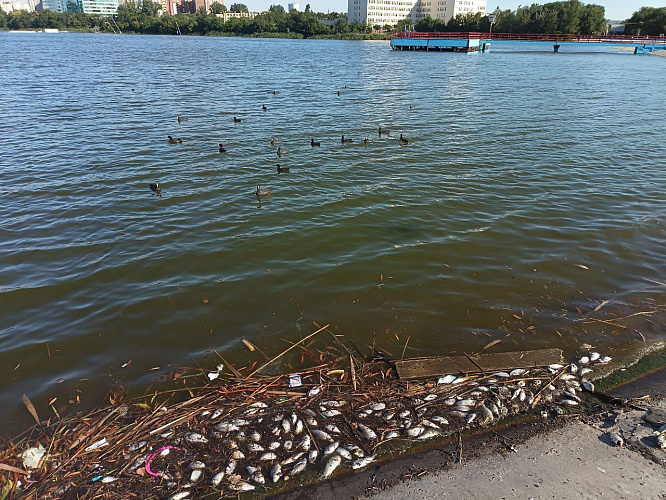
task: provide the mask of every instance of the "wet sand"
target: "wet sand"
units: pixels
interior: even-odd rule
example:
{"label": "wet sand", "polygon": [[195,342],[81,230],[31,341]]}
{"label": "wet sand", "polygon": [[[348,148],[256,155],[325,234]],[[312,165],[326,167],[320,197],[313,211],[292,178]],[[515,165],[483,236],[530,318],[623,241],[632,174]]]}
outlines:
{"label": "wet sand", "polygon": [[[647,389],[651,398],[633,400],[630,406],[603,406],[593,415],[581,415],[524,423],[463,440],[462,465],[457,441],[438,445],[426,451],[383,463],[354,474],[346,474],[324,483],[279,495],[281,499],[300,500],[312,498],[338,500],[345,498],[371,497],[383,500],[441,498],[467,499],[504,498],[557,498],[666,499],[666,451],[655,447],[652,432],[666,420],[666,370],[662,370],[615,390],[613,395],[620,398],[645,396]],[[618,432],[626,440],[626,447],[616,447],[610,441],[608,431]]]}

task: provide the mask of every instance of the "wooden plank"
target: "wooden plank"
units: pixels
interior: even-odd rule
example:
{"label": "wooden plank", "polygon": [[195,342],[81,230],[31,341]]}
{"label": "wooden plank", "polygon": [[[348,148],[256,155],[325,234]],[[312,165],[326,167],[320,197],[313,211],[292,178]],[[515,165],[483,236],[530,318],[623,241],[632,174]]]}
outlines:
{"label": "wooden plank", "polygon": [[562,350],[556,348],[535,350],[499,353],[477,354],[472,356],[458,356],[428,357],[402,360],[394,362],[400,379],[428,378],[450,374],[457,375],[493,371],[504,371],[519,368],[528,368],[546,366],[550,364],[563,362],[563,355]]}

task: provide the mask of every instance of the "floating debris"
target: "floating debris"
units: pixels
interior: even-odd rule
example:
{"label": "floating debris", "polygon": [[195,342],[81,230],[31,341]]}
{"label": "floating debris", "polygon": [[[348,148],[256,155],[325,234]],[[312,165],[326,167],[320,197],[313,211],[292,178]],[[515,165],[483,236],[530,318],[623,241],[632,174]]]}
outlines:
{"label": "floating debris", "polygon": [[[99,410],[86,417],[75,417],[33,428],[32,433],[11,448],[0,449],[0,463],[22,466],[20,458],[29,455],[40,442],[52,442],[50,436],[58,435],[48,452],[42,447],[23,494],[37,498],[53,498],[52,484],[67,484],[58,496],[101,496],[131,491],[141,497],[196,498],[214,494],[231,495],[260,488],[270,488],[306,471],[318,472],[326,479],[340,468],[359,469],[367,466],[385,451],[383,443],[397,439],[420,442],[453,435],[468,427],[487,426],[509,416],[534,409],[549,417],[580,410],[583,404],[581,388],[594,392],[593,383],[582,379],[582,370],[570,364],[550,362],[539,367],[450,374],[442,373],[419,381],[398,379],[393,368],[387,374],[385,361],[354,361],[357,390],[351,382],[350,358],[348,354],[320,360],[318,365],[295,374],[255,377],[265,364],[247,376],[234,368],[211,383],[207,370],[199,370],[199,389],[182,388],[180,400],[156,401],[154,394],[123,402],[121,412],[118,406]],[[591,356],[577,364],[591,370],[608,357]],[[621,436],[611,432],[610,440],[618,446],[624,444]],[[654,437],[658,447],[666,446],[663,432]],[[84,452],[86,460],[69,460],[77,452]]]}

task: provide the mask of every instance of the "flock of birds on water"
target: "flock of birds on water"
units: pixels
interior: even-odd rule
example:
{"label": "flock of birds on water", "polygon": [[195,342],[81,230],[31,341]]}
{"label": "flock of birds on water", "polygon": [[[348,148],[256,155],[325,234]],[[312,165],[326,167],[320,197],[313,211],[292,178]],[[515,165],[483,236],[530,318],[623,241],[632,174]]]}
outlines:
{"label": "flock of birds on water", "polygon": [[[282,141],[272,136],[270,142],[271,146],[277,147],[276,151],[278,158],[282,158],[282,156],[288,154],[288,150],[282,146]],[[270,196],[271,192],[270,188],[257,185],[256,189],[254,193],[258,198]],[[384,127],[378,126],[378,134],[379,138],[391,136],[391,131]],[[160,196],[161,190],[160,182],[153,182],[148,185],[152,191]],[[167,135],[167,140],[169,144],[183,144],[182,138]],[[408,145],[410,140],[400,133],[397,139],[400,145]],[[278,174],[285,173],[289,173],[290,169],[278,163],[276,170]],[[347,137],[341,135],[340,144],[346,144],[353,143],[354,139]],[[316,141],[311,137],[310,142],[310,147],[321,147],[321,141]],[[218,153],[227,153],[227,150],[222,143],[218,143]],[[177,123],[189,121],[189,117],[177,116]],[[234,124],[242,123],[242,118],[233,115],[233,120]],[[366,136],[361,142],[366,146],[371,140]],[[262,111],[268,111],[267,105],[262,105]],[[413,104],[409,106],[410,111],[416,108]],[[278,91],[271,91],[272,95],[277,95]],[[341,91],[337,91],[337,95],[341,96]]]}

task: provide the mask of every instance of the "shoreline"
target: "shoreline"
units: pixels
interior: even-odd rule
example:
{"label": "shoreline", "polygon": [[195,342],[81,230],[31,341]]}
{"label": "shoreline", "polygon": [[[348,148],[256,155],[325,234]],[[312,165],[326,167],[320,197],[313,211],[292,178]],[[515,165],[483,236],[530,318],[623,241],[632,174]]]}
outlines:
{"label": "shoreline", "polygon": [[[245,488],[236,491],[253,491],[253,496],[289,499],[323,498],[333,500],[387,493],[387,498],[412,497],[415,478],[430,483],[430,495],[443,496],[438,479],[443,474],[470,474],[464,464],[486,471],[514,466],[516,476],[533,458],[525,458],[525,450],[547,450],[549,446],[565,447],[575,442],[569,434],[583,433],[589,442],[605,441],[603,426],[611,414],[628,422],[634,422],[648,411],[644,398],[639,399],[640,407],[621,391],[611,395],[598,393],[576,396],[578,368],[572,364],[550,364],[547,368],[517,369],[504,376],[491,371],[463,375],[459,384],[454,381],[433,383],[414,380],[383,381],[383,360],[358,364],[356,376],[366,389],[350,392],[349,382],[321,382],[322,375],[343,372],[340,357],[301,373],[298,378],[305,385],[299,389],[281,388],[294,375],[282,375],[265,379],[252,379],[253,375],[282,355],[247,375],[240,373],[225,383],[197,388],[196,381],[204,373],[188,375],[195,384],[192,390],[182,387],[179,394],[189,391],[191,398],[152,402],[147,397],[126,401],[119,405],[102,408],[89,415],[46,422],[19,436],[4,449],[0,461],[12,471],[23,474],[22,469],[30,470],[22,456],[42,443],[50,442],[47,457],[27,483],[32,485],[20,494],[88,498],[105,491],[110,494],[180,494],[179,498],[210,498],[219,492],[209,486],[212,474],[225,468],[228,447],[251,454],[271,449],[261,436],[274,440],[288,439],[292,432],[296,452],[300,451],[302,437],[312,436],[313,450],[321,449],[303,474],[289,472],[295,465],[284,465],[284,480],[255,480],[248,464],[249,479],[244,479],[246,462],[254,459],[239,454],[237,467],[224,478],[226,489]],[[326,441],[339,440],[340,446],[358,434],[361,438],[354,447],[370,458],[361,465],[327,473]],[[392,424],[381,424],[392,407],[396,413],[410,407],[422,431],[429,428],[431,435],[422,440],[409,433],[410,424],[401,430],[400,420]],[[283,437],[270,437],[269,428],[274,425],[276,411],[290,411],[296,425],[297,414],[302,415],[306,433],[290,424]],[[654,354],[663,366],[646,377],[626,384],[642,385],[645,379],[656,380],[652,393],[662,398],[666,397],[666,368],[662,359],[666,354],[660,351]],[[648,443],[641,452],[662,467],[666,460],[666,450],[653,450]],[[461,497],[468,487],[470,479],[445,482],[455,498]],[[318,428],[329,430],[330,424],[341,426],[336,438],[327,438],[315,449],[314,439],[320,440]],[[652,439],[645,429],[635,440],[636,431],[625,424],[626,441],[633,443]],[[456,405],[443,400],[457,394],[459,404],[478,405],[472,410],[449,411],[446,405]],[[591,461],[602,452],[595,447],[593,452],[581,452],[580,448],[569,449],[563,454],[583,456],[582,461]],[[188,464],[201,463],[205,474],[187,482]],[[491,388],[477,403],[463,403],[462,398],[474,398],[480,384]],[[426,425],[427,419],[440,423],[441,415],[446,415],[450,421],[435,433]],[[494,408],[492,401],[510,411],[495,419],[486,408]],[[596,354],[597,365],[581,358],[581,367],[594,366],[604,367],[607,362]],[[361,413],[378,401],[386,401],[375,415]],[[169,477],[156,483],[148,466]],[[71,490],[60,488],[54,492],[47,486],[54,482],[71,485]],[[277,447],[268,465],[280,462],[281,445]],[[235,421],[242,431],[237,438],[231,426]],[[399,431],[389,443],[387,433],[391,428]],[[655,408],[662,404],[666,424],[666,404],[647,402]],[[318,464],[331,479],[323,482]],[[562,397],[574,399],[573,406],[563,404]],[[263,444],[265,448],[254,451],[252,441]],[[23,400],[27,408],[38,421],[29,401]],[[159,451],[174,449],[167,459]],[[535,397],[515,399],[522,392]],[[505,456],[507,462],[497,462],[497,454]],[[631,464],[639,459],[627,454]],[[259,430],[259,437],[246,440]],[[16,485],[19,477],[7,484]],[[420,363],[429,358],[417,358]],[[634,372],[622,372],[626,377]]]}
{"label": "shoreline", "polygon": [[[426,449],[391,459],[356,474],[348,473],[323,483],[303,486],[267,497],[273,500],[337,500],[341,498],[371,498],[379,500],[426,498],[563,498],[598,497],[663,500],[666,490],[666,450],[655,447],[653,431],[660,425],[646,421],[646,417],[666,424],[666,365],[648,375],[628,381],[608,392],[618,398],[642,398],[634,403],[615,405],[601,402],[594,412],[555,418],[547,421],[536,417],[524,422],[491,428],[482,433],[464,438],[462,453],[456,442],[433,443]],[[612,430],[626,439],[622,447],[613,446],[608,436]],[[657,391],[653,379],[658,381]]]}

